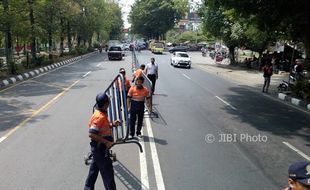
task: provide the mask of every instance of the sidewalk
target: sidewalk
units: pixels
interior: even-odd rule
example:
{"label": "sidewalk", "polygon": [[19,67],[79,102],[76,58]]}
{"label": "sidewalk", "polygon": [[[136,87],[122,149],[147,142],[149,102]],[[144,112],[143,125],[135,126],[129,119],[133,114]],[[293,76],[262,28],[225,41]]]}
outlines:
{"label": "sidewalk", "polygon": [[23,81],[36,76],[43,73],[47,72],[51,70],[57,69],[59,67],[63,67],[61,66],[67,65],[76,61],[81,60],[87,58],[93,54],[97,52],[96,51],[94,52],[93,52],[78,56],[68,59],[56,63],[50,64],[52,65],[43,66],[40,68],[36,68],[31,71],[25,72],[8,78],[3,80],[0,80],[0,89],[16,83],[17,82]]}
{"label": "sidewalk", "polygon": [[[264,82],[263,73],[255,70],[252,70],[238,66],[230,66],[226,60],[225,64],[217,64],[214,60],[209,57],[202,57],[201,52],[190,52],[189,54],[191,57],[193,65],[209,73],[217,75],[225,79],[233,82],[237,84],[247,86],[253,89],[258,92],[262,91],[263,84]],[[290,98],[284,94],[278,93],[277,86],[284,80],[288,81],[289,73],[283,72],[284,73],[274,74],[271,78],[271,83],[269,89],[270,95],[279,98],[283,100],[289,101],[293,104],[300,107],[300,106],[310,111],[310,104],[304,105],[305,103],[295,98]]]}

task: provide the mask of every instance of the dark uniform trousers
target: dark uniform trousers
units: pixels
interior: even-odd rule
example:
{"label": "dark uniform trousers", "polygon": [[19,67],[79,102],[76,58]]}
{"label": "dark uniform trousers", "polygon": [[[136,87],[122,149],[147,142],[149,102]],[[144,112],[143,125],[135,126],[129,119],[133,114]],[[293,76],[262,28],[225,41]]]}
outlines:
{"label": "dark uniform trousers", "polygon": [[152,83],[152,92],[150,93],[154,94],[155,90],[156,78],[156,74],[148,74],[147,76]]}
{"label": "dark uniform trousers", "polygon": [[138,120],[137,125],[137,129],[136,134],[139,135],[141,134],[142,124],[143,124],[144,110],[144,100],[143,102],[139,102],[135,101],[132,100],[131,104],[130,115],[130,135],[133,136],[134,136],[135,132],[135,125],[137,118]]}
{"label": "dark uniform trousers", "polygon": [[85,185],[84,190],[94,190],[96,180],[98,176],[99,171],[100,173],[106,190],[116,190],[116,187],[114,177],[114,172],[112,162],[109,155],[106,154],[106,149],[104,145],[99,145],[98,147],[96,142],[93,141],[89,144],[91,144],[91,150],[93,155],[93,159],[91,164],[90,167],[88,177],[87,177]]}

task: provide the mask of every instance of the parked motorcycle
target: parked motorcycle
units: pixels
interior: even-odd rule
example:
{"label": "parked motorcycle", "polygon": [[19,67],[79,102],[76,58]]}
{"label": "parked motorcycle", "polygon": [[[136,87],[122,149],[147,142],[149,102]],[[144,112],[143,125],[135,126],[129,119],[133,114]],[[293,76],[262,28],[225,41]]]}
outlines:
{"label": "parked motorcycle", "polygon": [[290,77],[290,78],[289,82],[284,80],[282,80],[282,82],[278,85],[277,90],[278,88],[278,92],[283,92],[291,90],[293,88],[294,88],[296,81],[297,81],[294,73],[291,73],[289,77]]}

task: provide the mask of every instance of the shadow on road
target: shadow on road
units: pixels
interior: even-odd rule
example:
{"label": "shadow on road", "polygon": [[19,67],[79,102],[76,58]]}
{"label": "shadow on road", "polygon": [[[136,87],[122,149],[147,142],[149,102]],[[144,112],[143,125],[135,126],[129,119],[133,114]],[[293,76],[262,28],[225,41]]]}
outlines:
{"label": "shadow on road", "polygon": [[[96,54],[95,55],[83,60],[81,60],[77,63],[73,64],[68,67],[67,66],[59,67],[60,69],[52,71],[39,77],[29,79],[24,81],[20,83],[15,86],[10,86],[6,89],[1,89],[0,96],[0,132],[5,131],[16,126],[33,114],[35,110],[45,102],[49,95],[51,97],[55,96],[61,92],[75,81],[81,78],[85,73],[85,66],[87,66],[87,70],[91,70],[95,74],[98,70],[103,70],[106,68],[95,66],[99,63],[105,61],[105,55]],[[79,83],[71,88],[73,89],[81,89],[85,87],[85,85]],[[36,122],[36,117],[29,120],[31,122]]]}
{"label": "shadow on road", "polygon": [[114,163],[114,169],[115,175],[122,183],[126,188],[131,190],[135,190],[139,189],[148,190],[141,182],[139,178],[138,178],[129,170],[119,161],[118,161]]}
{"label": "shadow on road", "polygon": [[231,91],[236,93],[233,95],[228,95],[224,98],[234,106],[238,108],[237,112],[227,107],[227,110],[230,114],[235,115],[235,119],[241,120],[241,122],[247,123],[259,130],[269,132],[275,135],[287,138],[293,138],[294,136],[298,136],[305,140],[306,142],[310,142],[310,118],[308,114],[298,111],[293,108],[276,101],[252,91],[249,90],[242,86],[229,88]]}
{"label": "shadow on road", "polygon": [[163,139],[156,138],[149,137],[145,137],[144,140],[144,142],[150,142],[150,139],[152,138],[155,143],[157,144],[164,145],[168,145],[167,141]]}

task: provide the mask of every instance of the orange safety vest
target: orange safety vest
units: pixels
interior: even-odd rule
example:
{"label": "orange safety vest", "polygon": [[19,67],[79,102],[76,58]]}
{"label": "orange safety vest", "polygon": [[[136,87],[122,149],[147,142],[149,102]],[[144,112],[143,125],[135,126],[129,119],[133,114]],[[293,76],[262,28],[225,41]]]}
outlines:
{"label": "orange safety vest", "polygon": [[134,86],[130,88],[128,93],[128,97],[131,97],[132,100],[137,101],[144,101],[145,99],[146,98],[150,96],[149,90],[145,87],[144,88],[144,85],[142,89],[139,89],[135,86]]}
{"label": "orange safety vest", "polygon": [[134,74],[135,77],[137,78],[142,76],[143,70],[141,69],[137,69]]}
{"label": "orange safety vest", "polygon": [[[128,92],[131,86],[130,81],[126,78],[128,77],[124,77],[125,83],[125,87],[127,92]],[[119,90],[122,90],[122,84],[120,80],[121,79],[117,80],[115,83],[117,88],[118,86]]]}
{"label": "orange safety vest", "polygon": [[112,129],[109,122],[107,113],[106,112],[102,112],[96,109],[92,116],[89,122],[88,127],[93,130],[98,131],[98,135],[103,136],[101,137],[108,136],[112,136]]}

